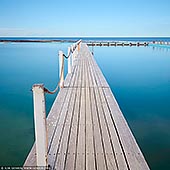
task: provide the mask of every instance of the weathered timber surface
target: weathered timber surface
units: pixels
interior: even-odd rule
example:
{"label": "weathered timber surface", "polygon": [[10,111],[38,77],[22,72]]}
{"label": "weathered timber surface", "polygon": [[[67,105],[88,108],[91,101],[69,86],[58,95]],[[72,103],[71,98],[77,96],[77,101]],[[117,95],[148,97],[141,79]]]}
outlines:
{"label": "weathered timber surface", "polygon": [[[108,84],[93,57],[86,44],[81,44],[80,52],[75,60],[71,74],[68,74],[65,81],[65,87],[61,89],[57,97],[47,118],[48,130],[48,162],[52,169],[61,170],[103,170],[148,170],[149,168],[145,159],[120,109],[114,97]],[[36,158],[35,143],[25,162],[24,166],[36,166]]]}

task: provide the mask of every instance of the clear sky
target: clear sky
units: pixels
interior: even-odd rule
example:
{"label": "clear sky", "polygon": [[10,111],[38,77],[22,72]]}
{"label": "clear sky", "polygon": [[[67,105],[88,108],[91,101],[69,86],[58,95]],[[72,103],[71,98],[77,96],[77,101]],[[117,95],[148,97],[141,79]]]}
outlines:
{"label": "clear sky", "polygon": [[170,36],[170,0],[0,0],[0,36],[72,36],[141,36]]}

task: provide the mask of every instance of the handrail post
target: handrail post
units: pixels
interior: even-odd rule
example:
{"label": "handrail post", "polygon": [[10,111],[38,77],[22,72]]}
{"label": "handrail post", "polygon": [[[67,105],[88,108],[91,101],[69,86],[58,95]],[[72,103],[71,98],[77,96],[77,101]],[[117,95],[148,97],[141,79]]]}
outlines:
{"label": "handrail post", "polygon": [[59,73],[60,83],[59,84],[60,88],[63,88],[64,86],[64,56],[62,51],[59,51]]}
{"label": "handrail post", "polygon": [[77,50],[76,52],[77,47],[76,49],[76,44],[73,45],[74,53],[73,51],[74,56],[74,60],[77,56]]}
{"label": "handrail post", "polygon": [[76,58],[78,54],[78,44],[76,44]]}
{"label": "handrail post", "polygon": [[68,72],[70,75],[71,71],[72,68],[71,67],[71,61],[70,56],[71,58],[70,53],[70,47],[68,47]]}
{"label": "handrail post", "polygon": [[74,64],[74,56],[73,45],[71,45],[72,57],[72,67]]}
{"label": "handrail post", "polygon": [[35,131],[36,155],[37,166],[42,166],[47,167],[48,164],[47,159],[47,149],[48,145],[47,136],[47,129],[46,116],[45,101],[44,88],[43,84],[34,84],[32,88],[33,93],[34,107],[34,115]]}
{"label": "handrail post", "polygon": [[80,43],[78,43],[78,53],[80,50]]}
{"label": "handrail post", "polygon": [[79,40],[78,43],[78,53],[80,50],[82,40]]}

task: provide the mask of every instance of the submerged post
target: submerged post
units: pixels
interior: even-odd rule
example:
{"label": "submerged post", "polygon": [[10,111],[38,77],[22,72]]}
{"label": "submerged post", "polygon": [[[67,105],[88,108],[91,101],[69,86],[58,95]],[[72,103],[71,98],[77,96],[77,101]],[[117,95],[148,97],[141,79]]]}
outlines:
{"label": "submerged post", "polygon": [[70,47],[68,47],[68,72],[70,75],[71,71],[72,68],[71,67],[71,61],[70,56],[71,58],[70,53]]}
{"label": "submerged post", "polygon": [[34,115],[35,133],[36,153],[37,166],[42,166],[47,167],[47,149],[48,145],[47,136],[47,129],[46,118],[45,101],[44,88],[43,84],[35,84],[32,89],[33,93],[34,107]]}
{"label": "submerged post", "polygon": [[62,51],[59,51],[59,77],[60,81],[59,84],[60,88],[63,88],[64,86],[64,56]]}

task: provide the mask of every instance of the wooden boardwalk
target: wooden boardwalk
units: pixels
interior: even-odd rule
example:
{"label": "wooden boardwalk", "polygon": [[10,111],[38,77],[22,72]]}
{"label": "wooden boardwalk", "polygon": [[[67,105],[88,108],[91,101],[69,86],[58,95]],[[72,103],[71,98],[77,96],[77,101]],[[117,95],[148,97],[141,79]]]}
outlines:
{"label": "wooden boardwalk", "polygon": [[[149,168],[134,138],[112,93],[110,88],[87,46],[88,45],[82,43],[79,53],[75,61],[71,74],[68,74],[64,83],[64,88],[60,90],[59,94],[58,94],[50,112],[47,118],[48,136],[48,163],[52,169],[61,170],[137,170],[147,170]],[[35,143],[25,162],[24,166],[36,166]]]}

